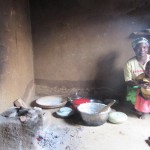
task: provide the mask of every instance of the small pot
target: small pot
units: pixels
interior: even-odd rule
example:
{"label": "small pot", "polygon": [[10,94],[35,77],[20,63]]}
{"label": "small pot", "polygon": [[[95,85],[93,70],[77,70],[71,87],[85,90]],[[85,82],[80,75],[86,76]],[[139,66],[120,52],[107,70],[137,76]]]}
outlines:
{"label": "small pot", "polygon": [[103,103],[103,101],[102,100],[94,99],[90,99],[90,102],[93,103]]}
{"label": "small pot", "polygon": [[73,109],[76,110],[77,110],[77,107],[81,104],[85,103],[89,103],[90,101],[90,99],[86,98],[79,98],[81,97],[77,98],[73,100],[72,101],[69,97],[70,101],[71,104]]}

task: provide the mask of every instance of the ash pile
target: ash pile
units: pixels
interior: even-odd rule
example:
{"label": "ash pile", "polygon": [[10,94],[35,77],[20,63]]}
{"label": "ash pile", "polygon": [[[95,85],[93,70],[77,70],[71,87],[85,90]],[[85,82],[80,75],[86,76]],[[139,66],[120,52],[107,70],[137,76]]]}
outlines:
{"label": "ash pile", "polygon": [[43,130],[42,130],[37,134],[36,141],[38,146],[38,150],[78,150],[78,146],[81,145],[82,141],[83,127],[79,127],[61,126],[63,125],[59,126],[58,125],[56,126],[49,126]]}
{"label": "ash pile", "polygon": [[13,107],[0,114],[0,150],[31,150],[36,149],[35,140],[36,135],[43,125],[43,113],[41,109],[37,108],[21,108]]}

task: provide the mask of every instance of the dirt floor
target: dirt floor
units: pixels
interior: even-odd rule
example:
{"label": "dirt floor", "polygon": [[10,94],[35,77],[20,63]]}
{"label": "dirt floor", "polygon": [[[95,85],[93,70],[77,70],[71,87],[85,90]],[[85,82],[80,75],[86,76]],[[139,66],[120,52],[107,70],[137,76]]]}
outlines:
{"label": "dirt floor", "polygon": [[78,116],[78,114],[75,115],[68,118],[60,118],[55,115],[55,112],[59,109],[51,109],[43,110],[45,113],[44,129],[40,134],[39,132],[39,137],[37,138],[37,142],[39,146],[39,149],[44,150],[54,149],[55,150],[150,150],[150,147],[146,141],[150,135],[150,117],[148,114],[144,120],[137,118],[136,114],[128,109],[124,107],[120,107],[120,111],[125,112],[128,116],[128,120],[125,122],[121,124],[114,124],[107,122],[104,124],[100,126],[86,126]]}

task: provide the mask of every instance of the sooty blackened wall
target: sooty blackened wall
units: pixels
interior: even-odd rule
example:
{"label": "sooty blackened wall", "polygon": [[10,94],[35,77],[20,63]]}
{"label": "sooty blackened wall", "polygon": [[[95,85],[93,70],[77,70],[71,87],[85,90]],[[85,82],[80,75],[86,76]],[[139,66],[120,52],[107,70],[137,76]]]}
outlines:
{"label": "sooty blackened wall", "polygon": [[29,10],[29,5],[28,1],[24,0],[0,0],[0,21],[1,19],[0,28],[0,111],[3,111],[8,108],[13,106],[13,101],[19,98],[21,98],[27,101],[33,99],[34,95],[34,88],[33,59],[32,42],[31,33],[30,19]]}

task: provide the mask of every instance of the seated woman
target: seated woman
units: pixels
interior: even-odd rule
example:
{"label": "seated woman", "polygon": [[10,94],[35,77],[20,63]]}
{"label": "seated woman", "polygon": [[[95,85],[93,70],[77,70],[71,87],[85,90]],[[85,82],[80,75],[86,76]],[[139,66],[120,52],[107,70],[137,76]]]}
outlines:
{"label": "seated woman", "polygon": [[135,39],[132,43],[132,47],[135,53],[135,56],[128,60],[125,65],[124,68],[124,75],[125,81],[127,85],[127,95],[126,100],[130,102],[133,106],[135,105],[137,89],[134,89],[134,87],[138,84],[135,82],[135,78],[142,73],[144,73],[145,68],[146,64],[150,59],[150,55],[146,54],[148,53],[149,45],[149,43],[147,39],[143,37],[142,37]]}
{"label": "seated woman", "polygon": [[144,118],[144,117],[146,113],[150,113],[150,61],[148,61],[145,68],[145,72],[136,77],[136,79],[135,79],[137,83],[140,87],[140,88],[137,93],[135,105],[135,109],[139,112],[141,113],[140,116],[140,118]]}

